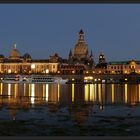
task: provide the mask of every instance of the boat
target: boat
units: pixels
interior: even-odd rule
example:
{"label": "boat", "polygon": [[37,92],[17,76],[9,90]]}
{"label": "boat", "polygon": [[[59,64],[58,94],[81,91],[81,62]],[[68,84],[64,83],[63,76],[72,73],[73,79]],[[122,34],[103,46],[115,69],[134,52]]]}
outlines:
{"label": "boat", "polygon": [[28,79],[28,83],[57,83],[64,84],[69,80],[67,79],[62,79],[62,77],[58,77],[50,75],[31,75],[31,77],[30,78],[26,78]]}
{"label": "boat", "polygon": [[62,79],[62,77],[57,77],[49,75],[39,75],[34,74],[30,75],[5,75],[3,79],[0,81],[3,83],[57,83],[64,84],[69,80],[67,79]]}
{"label": "boat", "polygon": [[66,84],[64,83],[68,82],[68,79],[62,79],[62,77],[55,77],[55,83]]}
{"label": "boat", "polygon": [[2,83],[20,83],[25,81],[25,79],[24,79],[19,75],[5,75],[1,80]]}
{"label": "boat", "polygon": [[55,83],[55,81],[54,77],[53,77],[49,75],[30,75],[32,76],[28,77],[27,78],[28,83]]}

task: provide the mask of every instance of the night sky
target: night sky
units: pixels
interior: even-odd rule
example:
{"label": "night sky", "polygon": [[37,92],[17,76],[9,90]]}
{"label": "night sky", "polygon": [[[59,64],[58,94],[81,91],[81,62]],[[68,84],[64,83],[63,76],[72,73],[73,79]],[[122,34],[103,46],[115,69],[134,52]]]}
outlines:
{"label": "night sky", "polygon": [[107,61],[129,60],[132,59],[140,60],[140,4],[0,4],[0,53],[5,55],[6,57],[8,56],[13,47],[13,43],[16,42],[17,44],[17,48],[21,53],[22,55],[27,52],[35,59],[47,59],[56,52],[63,58],[68,58],[69,50],[74,48],[75,44],[77,43],[79,30],[82,28],[85,34],[85,39],[88,44],[89,50],[93,49],[92,50],[96,63],[100,52],[104,52]]}

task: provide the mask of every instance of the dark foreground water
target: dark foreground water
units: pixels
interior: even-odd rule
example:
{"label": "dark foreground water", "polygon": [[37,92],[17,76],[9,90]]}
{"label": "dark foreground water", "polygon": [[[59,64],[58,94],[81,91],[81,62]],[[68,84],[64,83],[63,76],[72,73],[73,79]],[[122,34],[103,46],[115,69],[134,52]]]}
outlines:
{"label": "dark foreground water", "polygon": [[140,134],[140,84],[74,84],[10,84],[4,84],[0,83],[0,135],[3,136],[139,136]]}

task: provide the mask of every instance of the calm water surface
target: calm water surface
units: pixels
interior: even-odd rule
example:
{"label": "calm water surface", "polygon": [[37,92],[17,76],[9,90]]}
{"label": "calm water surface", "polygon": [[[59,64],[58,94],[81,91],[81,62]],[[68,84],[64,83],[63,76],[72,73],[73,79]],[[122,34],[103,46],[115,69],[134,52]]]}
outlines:
{"label": "calm water surface", "polygon": [[[101,121],[101,126],[105,126],[109,127],[112,126],[109,121],[107,125],[105,124],[107,121],[101,119],[108,117],[127,117],[136,118],[140,117],[140,84],[6,84],[0,83],[0,123],[3,121],[26,121],[26,124],[29,120],[28,128],[32,127],[34,126],[30,124],[33,119],[34,121],[33,123],[37,126],[33,128],[38,132],[37,135],[57,135],[57,131],[53,133],[54,129],[52,128],[46,130],[45,128],[49,126],[49,127],[54,126],[59,128],[64,127],[67,129],[71,129],[66,132],[58,132],[59,134],[64,135],[81,135],[80,133],[87,130],[81,130],[74,128],[80,125],[87,126],[96,124],[96,130],[100,125]],[[117,124],[121,123],[120,120],[115,121]],[[85,133],[88,135],[94,134],[92,133],[88,134],[89,130]],[[0,135],[5,135],[3,134],[0,133]],[[44,127],[40,126],[43,125]]]}

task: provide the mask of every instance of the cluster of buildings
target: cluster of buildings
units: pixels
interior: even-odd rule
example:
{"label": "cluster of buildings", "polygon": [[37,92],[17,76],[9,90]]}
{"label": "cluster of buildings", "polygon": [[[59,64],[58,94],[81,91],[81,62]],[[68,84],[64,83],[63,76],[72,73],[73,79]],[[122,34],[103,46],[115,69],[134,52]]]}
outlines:
{"label": "cluster of buildings", "polygon": [[41,74],[45,73],[54,74],[82,74],[86,73],[99,74],[122,74],[139,73],[140,75],[140,61],[133,60],[127,61],[111,62],[107,62],[104,54],[100,52],[98,63],[95,63],[92,52],[92,49],[90,52],[88,46],[84,38],[84,34],[83,30],[80,30],[79,35],[78,41],[73,50],[70,50],[69,55],[67,59],[64,59],[61,57],[56,53],[53,55],[48,59],[33,59],[30,54],[26,53],[22,56],[16,46],[16,44],[13,45],[13,49],[8,57],[6,57],[2,54],[0,54],[0,73],[3,74]]}

